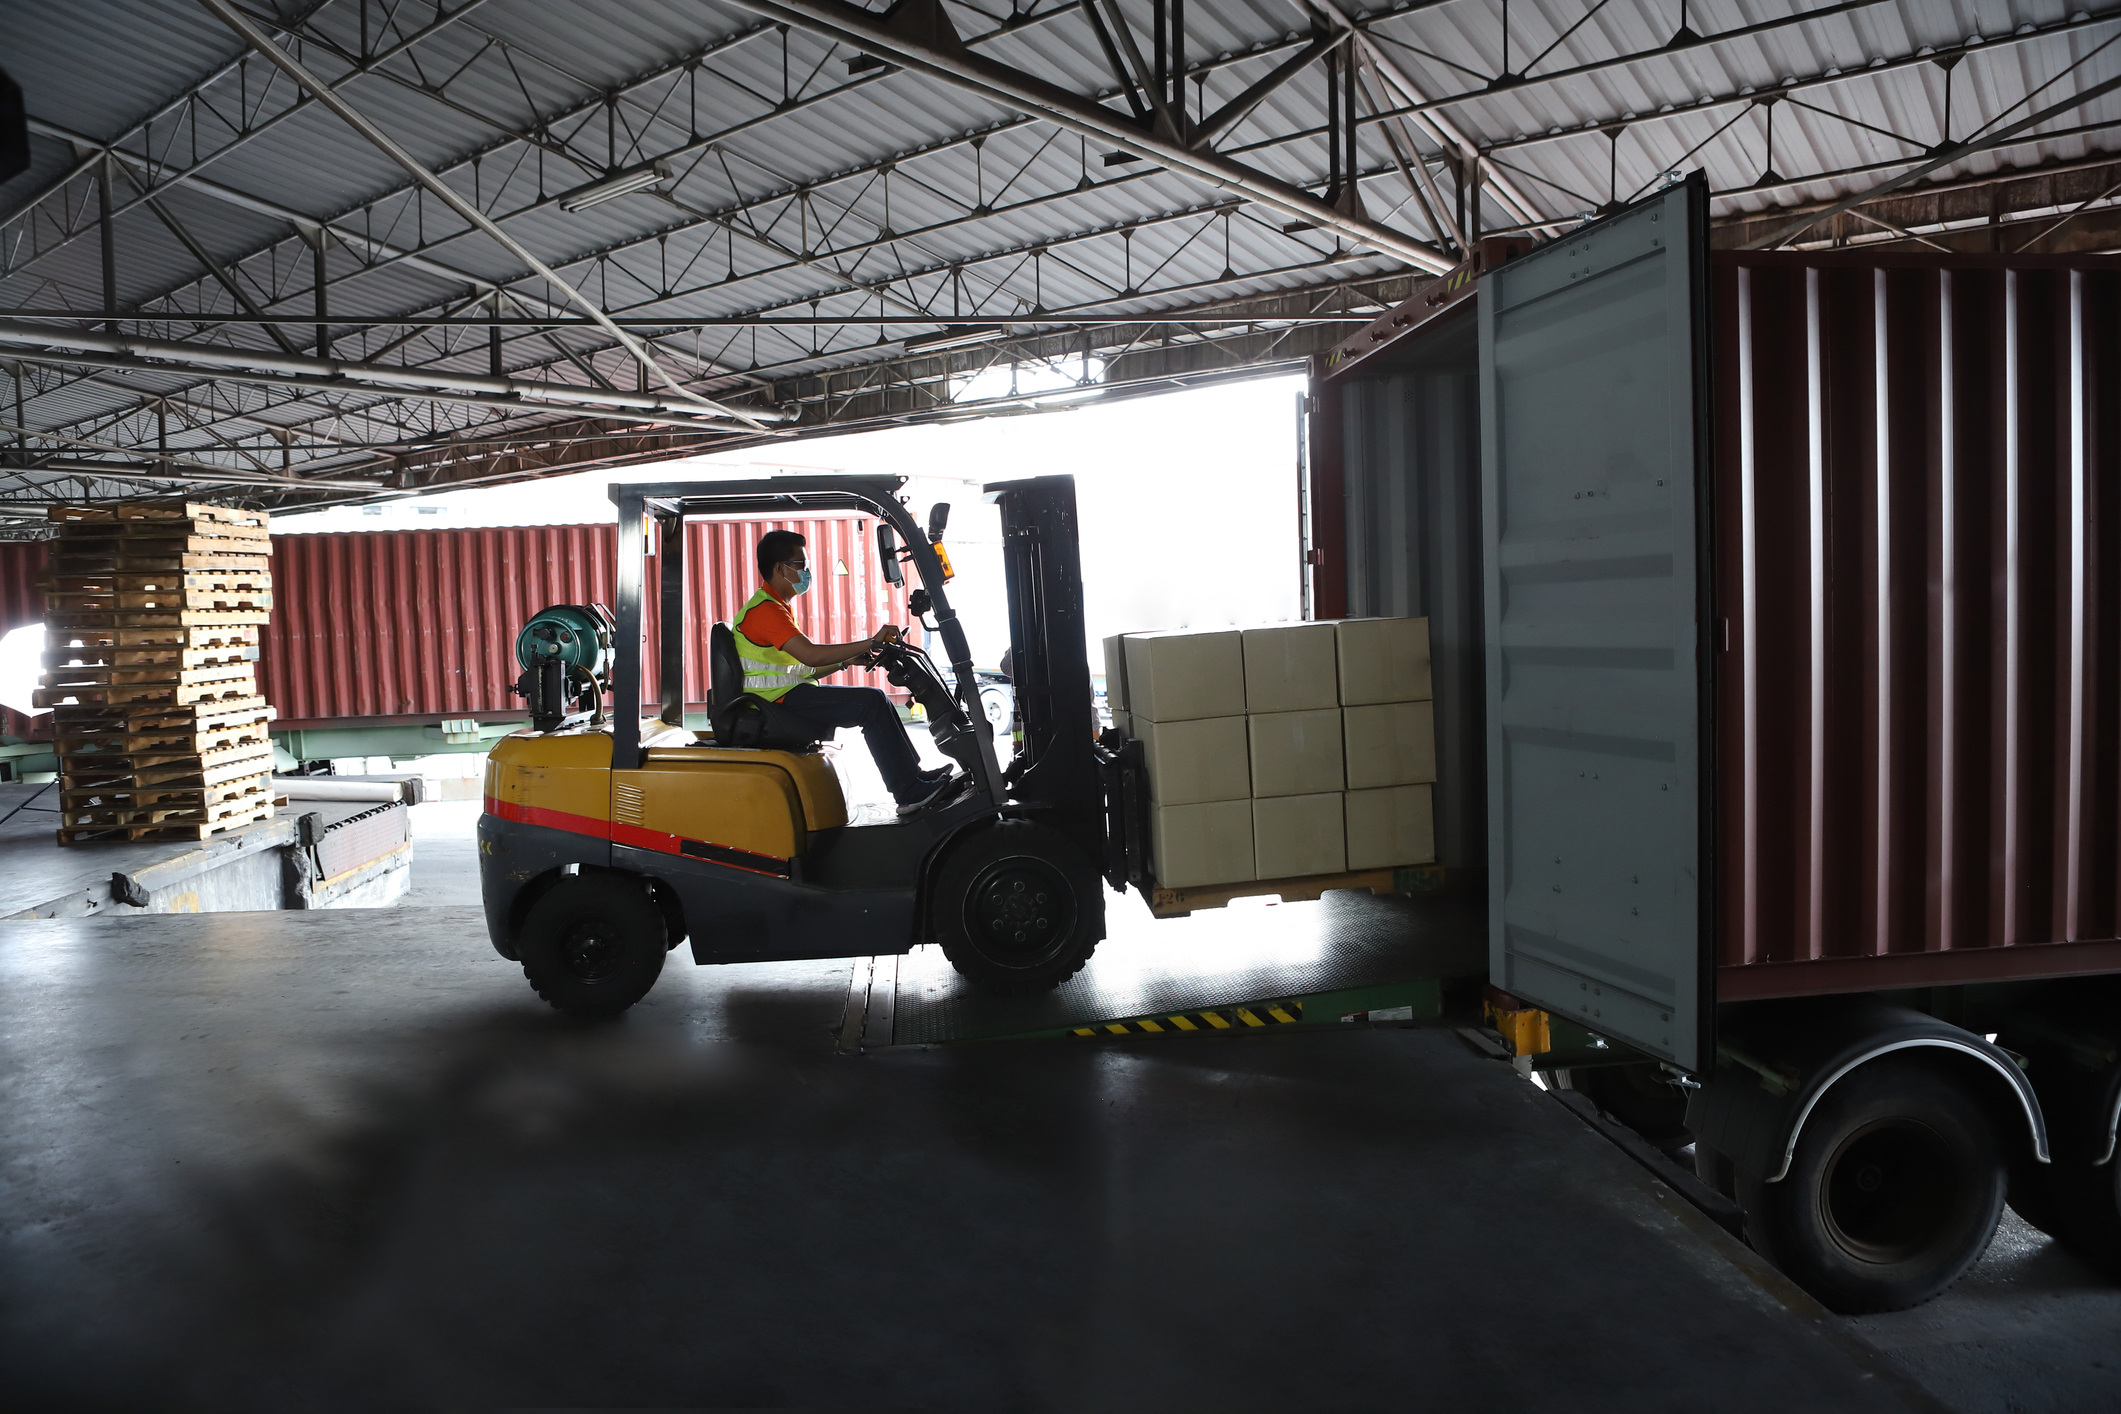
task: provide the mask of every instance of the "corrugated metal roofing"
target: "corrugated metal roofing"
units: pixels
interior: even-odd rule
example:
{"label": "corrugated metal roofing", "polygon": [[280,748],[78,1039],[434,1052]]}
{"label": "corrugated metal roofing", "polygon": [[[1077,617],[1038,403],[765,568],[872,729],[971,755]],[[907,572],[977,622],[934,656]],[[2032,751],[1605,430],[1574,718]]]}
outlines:
{"label": "corrugated metal roofing", "polygon": [[[611,313],[671,321],[658,347],[701,393],[733,399],[813,373],[903,361],[901,339],[954,322],[1143,313],[1350,283],[1405,269],[1217,188],[1143,162],[1106,166],[1101,145],[964,89],[891,68],[850,75],[850,50],[717,0],[636,0],[593,8],[550,0],[468,0],[394,9],[306,1],[281,11],[284,40],[353,104]],[[1397,104],[1447,194],[1463,149],[1476,149],[1493,181],[1473,216],[1482,230],[1556,225],[1647,188],[1671,170],[1706,169],[1726,219],[1859,192],[1914,161],[2121,76],[2121,7],[2081,8],[2072,0],[1892,0],[1820,7],[1797,0],[1513,0],[1396,0],[1351,14],[1418,105],[1366,73],[1364,103]],[[482,330],[426,333],[359,322],[460,313],[501,285],[511,318],[580,314],[259,57],[201,7],[178,0],[0,0],[0,26],[34,121],[32,171],[0,188],[0,312],[102,307],[95,182],[71,143],[110,144],[124,172],[115,180],[118,300],[146,311],[241,314],[240,303],[137,196],[147,186],[257,306],[304,321],[313,313],[311,222],[331,227],[326,279],[335,355],[483,376],[491,359]],[[499,437],[576,417],[550,408],[475,408],[365,390],[323,393],[132,369],[51,378],[45,364],[24,397],[24,420],[43,433],[172,452],[248,471],[359,466],[370,442],[417,449],[450,432]],[[1307,42],[1312,11],[1266,0],[1196,0],[1186,13],[1189,111],[1211,112]],[[1075,2],[1035,3],[1006,23],[967,4],[947,11],[976,52],[1124,109],[1095,33]],[[1324,189],[1328,95],[1323,66],[1314,63],[1217,140],[1220,151],[1314,193]],[[600,329],[504,328],[500,366],[518,377],[633,390],[640,372]],[[2121,92],[2065,109],[2003,148],[1963,156],[1940,179],[2096,160],[2113,149]],[[1355,158],[1368,215],[1424,241],[1436,238],[1374,120],[1365,122]],[[668,159],[667,184],[570,213],[557,198],[606,169]],[[169,321],[142,332],[274,355],[281,347],[256,325]],[[192,412],[211,429],[151,427],[142,409],[177,389],[228,411]],[[917,316],[920,325],[699,326],[740,317],[871,318]],[[1121,7],[1146,52],[1151,0],[1123,0]],[[1083,337],[1109,353],[1143,335],[1137,328]],[[316,352],[307,322],[278,330],[297,352]]]}

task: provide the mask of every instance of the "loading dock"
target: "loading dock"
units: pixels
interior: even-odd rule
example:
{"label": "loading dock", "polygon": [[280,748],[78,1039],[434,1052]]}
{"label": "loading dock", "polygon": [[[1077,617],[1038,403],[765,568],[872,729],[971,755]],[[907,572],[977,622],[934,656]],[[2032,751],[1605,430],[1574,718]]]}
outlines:
{"label": "loading dock", "polygon": [[[1273,491],[1301,532],[1257,561],[1310,616],[1422,613],[1437,626],[1439,890],[1323,872],[1283,904],[1115,894],[1111,949],[1045,999],[971,995],[919,938],[802,937],[767,961],[685,970],[625,1028],[586,1032],[538,1014],[452,906],[370,910],[415,870],[402,811],[315,811],[195,848],[62,857],[0,829],[0,903],[0,961],[0,1085],[12,1121],[0,1229],[0,1399],[173,1405],[939,1403],[943,1405],[1533,1403],[2071,1410],[2121,1403],[2108,1363],[2118,1297],[2071,1253],[2121,1262],[2121,1207],[2115,969],[2114,364],[2121,351],[2121,91],[2110,7],[1628,0],[1555,11],[1494,0],[1300,0],[1288,14],[1182,0],[776,0],[234,4],[227,0],[0,0],[0,539],[0,630],[35,619],[34,567],[54,509],[138,499],[256,511],[442,509],[431,492],[510,487],[530,510],[484,536],[316,537],[286,613],[281,744],[297,761],[483,746],[522,720],[505,641],[546,607],[598,603],[600,547],[643,535],[636,502],[612,526],[533,527],[541,477],[756,454],[747,476],[810,475],[824,435],[1006,417],[1020,436],[970,483],[1011,478],[1057,410],[1313,367],[1307,464]],[[675,734],[701,727],[712,686],[679,647],[612,695],[631,741],[641,688]],[[1243,505],[1200,444],[1096,456]],[[0,813],[54,761],[8,691]],[[1832,1319],[1720,1233],[1730,1228],[1849,1310],[1943,1295],[1913,1314]],[[1210,567],[1184,516],[1139,514],[1114,537]]]}

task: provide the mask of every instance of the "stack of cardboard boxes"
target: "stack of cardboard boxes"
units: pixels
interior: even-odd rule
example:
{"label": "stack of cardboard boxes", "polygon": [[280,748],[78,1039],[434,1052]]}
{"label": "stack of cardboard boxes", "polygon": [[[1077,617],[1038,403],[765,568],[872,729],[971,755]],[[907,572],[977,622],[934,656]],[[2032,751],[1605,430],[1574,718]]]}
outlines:
{"label": "stack of cardboard boxes", "polygon": [[266,513],[201,505],[119,504],[51,511],[59,527],[44,579],[47,600],[45,670],[35,703],[52,708],[60,774],[61,843],[111,839],[199,839],[271,816],[273,748],[267,731],[272,715],[256,680],[259,634],[271,610],[270,539]]}
{"label": "stack of cardboard boxes", "polygon": [[1434,855],[1431,789],[1436,769],[1426,618],[1317,622],[1238,630],[1117,635],[1105,642],[1107,692],[1117,726],[1143,743],[1151,803],[1151,866],[1163,887],[1180,888],[1302,878],[1431,862]]}

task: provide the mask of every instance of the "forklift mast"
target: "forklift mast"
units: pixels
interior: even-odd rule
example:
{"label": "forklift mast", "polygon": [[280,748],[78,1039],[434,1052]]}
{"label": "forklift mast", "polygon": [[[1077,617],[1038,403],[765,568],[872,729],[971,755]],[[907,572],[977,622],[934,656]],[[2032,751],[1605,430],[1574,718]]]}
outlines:
{"label": "forklift mast", "polygon": [[1089,861],[1101,861],[1105,851],[1105,815],[1103,785],[1094,751],[1095,724],[1087,650],[1078,520],[1073,477],[1058,475],[991,484],[985,492],[999,507],[1009,615],[1013,687],[1024,737],[1006,777],[1011,797],[1038,810],[1041,818],[1075,842]]}

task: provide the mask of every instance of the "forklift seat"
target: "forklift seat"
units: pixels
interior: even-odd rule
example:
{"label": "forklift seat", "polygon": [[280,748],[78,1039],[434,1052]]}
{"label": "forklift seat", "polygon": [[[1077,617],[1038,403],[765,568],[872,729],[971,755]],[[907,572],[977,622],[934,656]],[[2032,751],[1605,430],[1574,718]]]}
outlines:
{"label": "forklift seat", "polygon": [[778,705],[743,690],[744,671],[731,625],[718,621],[710,630],[709,658],[710,676],[710,717],[716,746],[797,752],[817,751],[818,737]]}

